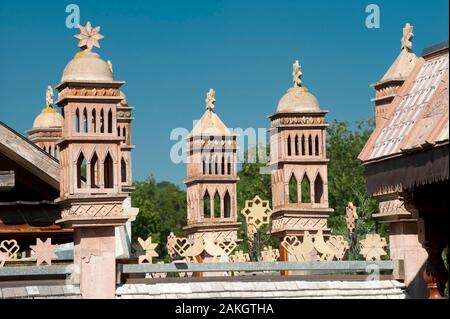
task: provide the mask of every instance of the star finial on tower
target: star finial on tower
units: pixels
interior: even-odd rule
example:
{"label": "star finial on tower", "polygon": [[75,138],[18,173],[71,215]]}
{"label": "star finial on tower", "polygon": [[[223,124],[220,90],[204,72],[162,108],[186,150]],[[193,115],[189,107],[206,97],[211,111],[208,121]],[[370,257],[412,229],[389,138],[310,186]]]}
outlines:
{"label": "star finial on tower", "polygon": [[302,81],[301,77],[302,77],[301,67],[298,60],[297,59],[293,65],[293,70],[292,75],[293,77],[294,87],[301,87],[302,85]]}
{"label": "star finial on tower", "polygon": [[414,36],[413,31],[413,26],[410,25],[410,23],[406,23],[405,27],[403,29],[403,35],[401,41],[402,47],[401,45],[402,50],[404,49],[408,51],[411,51],[412,47],[412,40]]}
{"label": "star finial on tower", "polygon": [[206,101],[206,109],[212,111],[214,110],[215,96],[216,92],[211,88],[207,93],[205,103]]}
{"label": "star finial on tower", "polygon": [[78,44],[78,48],[79,47],[83,50],[87,50],[91,51],[94,46],[98,48],[100,48],[99,42],[98,41],[105,37],[99,33],[100,29],[100,26],[93,28],[92,27],[89,21],[88,21],[85,26],[83,26],[79,25],[80,33],[81,34],[74,35],[74,37],[80,40]]}

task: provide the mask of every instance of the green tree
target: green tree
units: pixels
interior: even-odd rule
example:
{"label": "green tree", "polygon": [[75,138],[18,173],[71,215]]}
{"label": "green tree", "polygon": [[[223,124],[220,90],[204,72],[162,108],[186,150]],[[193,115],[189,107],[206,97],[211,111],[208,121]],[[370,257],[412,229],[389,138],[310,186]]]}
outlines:
{"label": "green tree", "polygon": [[[330,160],[328,170],[329,205],[334,211],[328,220],[328,224],[334,234],[345,236],[353,245],[350,250],[349,259],[361,259],[356,246],[358,240],[368,233],[377,232],[387,238],[387,227],[376,222],[372,217],[372,213],[378,211],[378,206],[376,202],[367,192],[365,186],[364,169],[357,157],[368,139],[374,127],[373,119],[356,122],[355,128],[351,129],[349,123],[335,120],[330,125],[327,132],[327,156]],[[358,208],[357,212],[359,217],[356,229],[356,235],[353,241],[349,238],[346,223],[345,215],[348,202],[353,202]]]}
{"label": "green tree", "polygon": [[158,243],[157,251],[159,255],[159,259],[168,260],[166,244],[168,235],[173,232],[178,236],[184,236],[182,228],[186,223],[186,193],[178,186],[172,183],[163,181],[158,183],[152,176],[143,181],[134,183],[135,189],[132,195],[132,203],[134,207],[138,207],[140,211],[135,221],[132,226],[132,242],[137,242],[138,237],[145,239],[151,236],[154,242]]}

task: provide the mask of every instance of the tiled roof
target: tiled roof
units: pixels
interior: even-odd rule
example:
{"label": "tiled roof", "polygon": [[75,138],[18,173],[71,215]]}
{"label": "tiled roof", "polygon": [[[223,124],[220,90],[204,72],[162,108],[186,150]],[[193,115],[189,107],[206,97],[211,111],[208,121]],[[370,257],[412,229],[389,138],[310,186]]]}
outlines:
{"label": "tiled roof", "polygon": [[410,151],[425,145],[431,145],[448,140],[448,118],[449,114],[448,85],[449,54],[448,47],[444,50],[421,58],[403,85],[398,95],[389,107],[385,121],[378,125],[358,158],[363,161],[375,160]]}

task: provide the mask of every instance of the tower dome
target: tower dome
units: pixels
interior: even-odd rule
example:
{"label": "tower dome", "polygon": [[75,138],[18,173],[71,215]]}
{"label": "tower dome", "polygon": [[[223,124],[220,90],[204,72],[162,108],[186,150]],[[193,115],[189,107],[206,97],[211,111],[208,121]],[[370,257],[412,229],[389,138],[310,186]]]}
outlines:
{"label": "tower dome", "polygon": [[320,106],[318,101],[316,97],[312,94],[304,87],[297,87],[297,86],[289,89],[285,95],[283,95],[278,104],[277,112],[289,112],[298,113],[316,111],[320,111]]}
{"label": "tower dome", "polygon": [[83,50],[85,51],[78,52],[74,57],[67,65],[63,73],[62,77],[61,82],[70,81],[108,81],[106,82],[114,81],[112,72],[110,66],[107,62],[100,58],[98,54],[88,50]]}
{"label": "tower dome", "polygon": [[289,89],[282,97],[279,101],[277,109],[277,112],[288,113],[299,113],[320,111],[320,106],[318,101],[316,97],[309,92],[307,88],[302,86],[302,76],[301,67],[297,59],[293,65],[293,72],[292,74],[293,78],[294,86]]}
{"label": "tower dome", "polygon": [[35,118],[33,125],[33,129],[40,128],[60,128],[64,125],[64,120],[61,114],[55,109],[49,106],[47,106],[47,107],[43,109],[41,113]]}

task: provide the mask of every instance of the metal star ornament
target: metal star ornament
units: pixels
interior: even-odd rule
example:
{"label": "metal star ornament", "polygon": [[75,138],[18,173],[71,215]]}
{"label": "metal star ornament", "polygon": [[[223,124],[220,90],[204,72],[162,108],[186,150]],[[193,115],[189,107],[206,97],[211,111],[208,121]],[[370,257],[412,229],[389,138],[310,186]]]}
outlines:
{"label": "metal star ornament", "polygon": [[45,262],[49,265],[51,265],[51,260],[57,258],[57,256],[55,252],[56,245],[51,245],[51,238],[47,238],[44,243],[40,238],[38,238],[36,244],[37,245],[30,245],[30,247],[34,253],[34,256],[32,256],[32,259],[37,261],[37,266],[38,266],[44,262]]}
{"label": "metal star ornament", "polygon": [[88,21],[85,26],[83,26],[79,25],[80,33],[81,34],[74,35],[74,37],[80,40],[77,46],[84,50],[88,50],[91,51],[93,47],[101,48],[100,47],[99,42],[97,42],[105,37],[99,33],[100,29],[100,26],[93,28],[92,27],[89,21]]}

